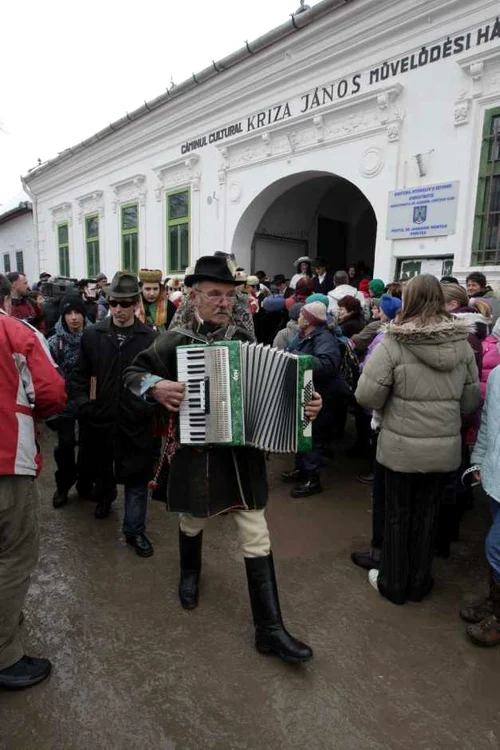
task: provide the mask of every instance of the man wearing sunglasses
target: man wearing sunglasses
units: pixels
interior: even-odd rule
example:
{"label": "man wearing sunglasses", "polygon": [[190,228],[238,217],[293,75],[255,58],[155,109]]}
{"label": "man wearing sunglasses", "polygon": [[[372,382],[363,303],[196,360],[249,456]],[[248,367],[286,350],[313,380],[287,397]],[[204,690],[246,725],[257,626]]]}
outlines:
{"label": "man wearing sunglasses", "polygon": [[137,278],[130,273],[119,272],[113,277],[108,294],[111,315],[83,332],[81,350],[74,378],[74,395],[79,411],[79,419],[85,422],[86,447],[92,457],[95,470],[96,484],[95,491],[98,501],[95,511],[95,518],[104,519],[110,515],[112,503],[117,495],[116,484],[124,484],[125,509],[123,530],[127,543],[131,544],[139,556],[146,557],[153,555],[153,548],[145,533],[148,489],[148,482],[152,476],[155,451],[153,432],[153,409],[123,386],[123,373],[139,353],[150,346],[157,334],[136,317],[139,300],[139,288]]}
{"label": "man wearing sunglasses", "polygon": [[[234,519],[245,564],[251,605],[255,627],[255,644],[258,652],[277,655],[285,661],[295,663],[308,661],[313,655],[310,647],[296,639],[285,628],[281,615],[269,533],[264,512],[268,494],[265,454],[251,447],[227,447],[208,444],[200,447],[183,445],[178,448],[171,461],[166,500],[168,510],[180,513],[179,543],[180,547],[180,574],[179,595],[181,606],[187,610],[197,607],[202,559],[202,543],[203,529],[209,517],[229,511]],[[243,327],[241,315],[243,311],[236,289],[237,283],[225,258],[206,256],[198,260],[193,273],[185,278],[190,308],[193,313],[192,322],[177,329],[175,324],[155,341],[152,347],[141,353],[125,375],[125,381],[134,393],[162,404],[170,413],[177,413],[185,394],[185,385],[177,381],[176,348],[180,345],[201,341],[214,341],[228,339],[251,340],[251,334]],[[320,395],[315,395],[306,409],[307,415],[314,419],[322,405]]]}

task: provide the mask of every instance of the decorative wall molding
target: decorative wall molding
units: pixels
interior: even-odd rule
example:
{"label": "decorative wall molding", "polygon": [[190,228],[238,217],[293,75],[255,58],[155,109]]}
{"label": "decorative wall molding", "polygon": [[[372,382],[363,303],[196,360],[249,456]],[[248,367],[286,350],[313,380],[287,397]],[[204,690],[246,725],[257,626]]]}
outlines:
{"label": "decorative wall molding", "polygon": [[500,48],[482,51],[457,62],[464,74],[469,77],[471,84],[471,89],[470,93],[473,98],[477,98],[488,92],[493,90],[497,85],[500,68]]}
{"label": "decorative wall molding", "polygon": [[200,191],[201,171],[195,168],[199,162],[200,158],[198,154],[192,154],[185,158],[177,159],[158,166],[153,169],[158,180],[155,190],[155,198],[159,203],[162,199],[162,195],[164,191],[172,188],[184,186],[190,186],[193,191]]}
{"label": "decorative wall molding", "polygon": [[[403,92],[402,84],[397,84],[382,91],[374,92],[356,100],[322,109],[321,113],[316,114],[308,113],[292,122],[258,133],[246,134],[219,148],[220,162],[218,173],[219,183],[224,184],[230,171],[249,167],[264,162],[319,148],[330,146],[342,142],[385,132],[389,142],[399,141],[404,112],[393,105]],[[373,166],[369,164],[366,168],[369,173]]]}
{"label": "decorative wall molding", "polygon": [[78,212],[77,216],[80,224],[84,215],[97,214],[101,219],[104,214],[104,192],[101,190],[97,190],[79,197],[76,199],[78,207]]}
{"label": "decorative wall molding", "polygon": [[52,217],[52,227],[54,230],[59,223],[67,221],[69,226],[73,225],[72,224],[72,204],[69,202],[64,202],[50,209]]}
{"label": "decorative wall molding", "polygon": [[363,176],[367,178],[372,178],[378,175],[382,170],[384,166],[384,154],[383,150],[377,147],[369,147],[362,155],[360,166],[360,171]]}
{"label": "decorative wall molding", "polygon": [[141,206],[145,206],[146,202],[147,192],[146,176],[143,174],[138,174],[121,181],[113,183],[110,186],[113,190],[114,197],[112,203],[113,214],[117,212],[117,208],[119,204],[135,201],[139,202]]}
{"label": "decorative wall molding", "polygon": [[471,98],[462,97],[455,103],[454,110],[454,123],[456,127],[468,124],[471,106]]}

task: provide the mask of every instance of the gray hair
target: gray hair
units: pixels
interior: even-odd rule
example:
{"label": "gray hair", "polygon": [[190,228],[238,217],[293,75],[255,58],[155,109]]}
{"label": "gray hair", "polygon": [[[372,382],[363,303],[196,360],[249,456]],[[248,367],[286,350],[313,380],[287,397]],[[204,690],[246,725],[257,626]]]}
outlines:
{"label": "gray hair", "polygon": [[340,270],[334,273],[334,285],[337,286],[348,284],[349,280],[349,278],[347,272],[342,270]]}

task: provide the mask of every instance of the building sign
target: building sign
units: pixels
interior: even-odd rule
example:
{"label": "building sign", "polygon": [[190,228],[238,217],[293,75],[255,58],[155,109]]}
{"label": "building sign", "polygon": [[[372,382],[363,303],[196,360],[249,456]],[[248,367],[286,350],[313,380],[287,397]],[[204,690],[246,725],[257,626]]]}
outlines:
{"label": "building sign", "polygon": [[239,134],[251,133],[265,127],[320,108],[337,101],[348,99],[362,91],[366,91],[373,85],[453,56],[489,42],[500,42],[500,21],[498,17],[494,22],[432,44],[390,61],[386,61],[380,66],[316,87],[296,98],[250,115],[239,121],[231,123],[210,133],[197,137],[182,144],[180,153],[185,154]]}
{"label": "building sign", "polygon": [[401,281],[408,280],[420,274],[430,274],[439,279],[443,277],[452,275],[453,267],[453,257],[438,257],[436,258],[420,258],[399,260],[396,278]]}
{"label": "building sign", "polygon": [[456,230],[456,222],[459,182],[452,182],[397,190],[389,193],[389,198],[386,235],[387,239],[400,239],[439,236],[454,234]]}

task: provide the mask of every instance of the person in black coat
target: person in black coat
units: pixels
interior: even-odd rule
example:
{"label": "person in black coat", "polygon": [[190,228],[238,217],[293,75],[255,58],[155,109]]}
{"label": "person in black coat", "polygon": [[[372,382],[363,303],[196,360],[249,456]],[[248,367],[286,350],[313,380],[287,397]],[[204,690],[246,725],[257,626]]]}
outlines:
{"label": "person in black coat", "polygon": [[334,287],[333,273],[327,271],[327,260],[323,257],[316,257],[313,263],[314,277],[313,276],[314,292],[317,293],[328,294]]}
{"label": "person in black coat", "polygon": [[[168,509],[180,513],[179,537],[180,559],[179,600],[184,609],[193,609],[198,605],[201,568],[203,530],[209,517],[229,511],[237,528],[240,546],[244,556],[251,604],[255,627],[255,644],[258,652],[277,655],[287,662],[305,662],[312,657],[312,649],[291,636],[284,626],[280,611],[269,532],[264,512],[268,494],[265,454],[255,448],[205,444],[197,445],[179,444],[171,457],[166,499]],[[229,268],[225,258],[206,256],[198,260],[193,273],[187,276],[184,283],[189,289],[188,302],[194,313],[187,324],[170,329],[159,337],[149,349],[141,353],[125,375],[126,384],[136,395],[159,402],[171,413],[177,413],[185,395],[185,383],[179,381],[176,353],[177,347],[184,344],[208,343],[230,339],[248,341],[253,338],[249,330],[244,328],[236,312],[236,281]],[[314,418],[321,402],[316,393],[314,400],[306,408],[307,416]]]}
{"label": "person in black coat", "polygon": [[118,272],[113,279],[108,294],[111,316],[85,330],[82,337],[80,354],[74,375],[72,386],[79,419],[85,424],[86,453],[93,455],[97,502],[95,517],[101,519],[110,515],[111,504],[116,497],[116,484],[124,484],[125,508],[123,531],[127,542],[133,546],[139,556],[146,557],[153,554],[153,548],[145,533],[148,491],[148,483],[153,474],[153,466],[157,453],[153,431],[153,408],[124,386],[123,373],[139,354],[153,343],[157,333],[139,321],[135,314],[140,299],[137,278],[130,273]]}
{"label": "person in black coat", "polygon": [[337,336],[327,328],[327,308],[322,302],[310,302],[302,307],[298,318],[299,334],[290,344],[287,351],[299,355],[311,355],[313,359],[313,377],[314,387],[323,398],[323,407],[317,419],[312,425],[313,447],[310,452],[296,454],[295,469],[281,474],[282,481],[299,483],[291,492],[291,497],[304,497],[321,492],[320,473],[322,458],[322,443],[331,431],[332,408],[331,403],[337,392],[342,391],[345,386],[339,372],[341,361],[341,352]]}

